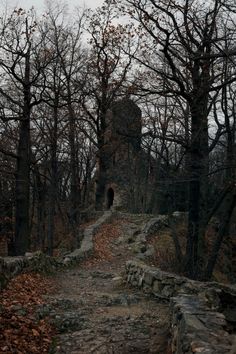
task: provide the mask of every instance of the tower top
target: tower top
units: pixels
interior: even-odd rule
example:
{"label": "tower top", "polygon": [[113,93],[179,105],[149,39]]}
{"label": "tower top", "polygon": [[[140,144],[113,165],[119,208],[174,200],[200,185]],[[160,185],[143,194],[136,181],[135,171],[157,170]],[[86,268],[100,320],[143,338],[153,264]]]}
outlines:
{"label": "tower top", "polygon": [[128,99],[122,99],[122,100],[115,102],[108,113],[106,118],[107,130],[107,136],[109,141],[113,140],[114,138],[124,142],[128,142],[132,144],[134,148],[139,149],[140,145],[141,137],[141,130],[142,126],[141,119],[141,110],[132,100]]}

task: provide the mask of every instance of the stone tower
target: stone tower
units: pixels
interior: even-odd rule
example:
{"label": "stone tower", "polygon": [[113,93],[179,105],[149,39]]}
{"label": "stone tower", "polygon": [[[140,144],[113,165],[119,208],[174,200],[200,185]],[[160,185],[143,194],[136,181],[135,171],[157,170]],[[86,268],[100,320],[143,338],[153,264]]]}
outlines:
{"label": "stone tower", "polygon": [[131,210],[138,204],[137,200],[140,199],[140,194],[138,190],[139,182],[141,175],[142,168],[141,147],[141,130],[142,126],[141,119],[141,111],[137,105],[132,101],[128,99],[124,99],[113,104],[106,117],[106,129],[104,137],[104,142],[103,153],[106,157],[104,199],[104,209],[108,209],[111,207],[122,210]]}
{"label": "stone tower", "polygon": [[[159,163],[158,159],[154,158],[150,152],[146,152],[141,146],[141,132],[142,128],[141,111],[137,105],[130,99],[123,99],[113,104],[106,116],[106,128],[103,138],[103,147],[99,151],[97,169],[95,179],[97,183],[96,192],[96,197],[100,197],[98,210],[112,208],[131,212],[168,213],[168,199],[172,199],[175,210],[184,211],[187,190],[185,182],[181,182],[182,177],[180,172],[178,175],[173,168]],[[99,161],[99,154],[102,158]]]}

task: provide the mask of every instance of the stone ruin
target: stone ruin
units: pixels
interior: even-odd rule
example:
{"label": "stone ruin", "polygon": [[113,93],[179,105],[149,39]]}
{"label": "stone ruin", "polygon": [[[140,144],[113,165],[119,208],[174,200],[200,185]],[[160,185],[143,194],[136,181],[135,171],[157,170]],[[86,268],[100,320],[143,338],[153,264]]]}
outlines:
{"label": "stone ruin", "polygon": [[132,205],[140,204],[141,200],[133,200],[136,198],[137,178],[140,171],[141,131],[141,110],[130,100],[115,103],[109,112],[106,121],[107,127],[105,135],[105,141],[107,152],[109,155],[107,170],[105,194],[105,208],[109,209],[112,206],[117,209],[121,208],[126,209],[130,209]]}
{"label": "stone ruin", "polygon": [[[131,99],[123,99],[113,104],[108,112],[106,116],[106,127],[104,137],[104,145],[102,149],[102,155],[105,156],[105,174],[103,171],[103,177],[105,181],[105,187],[103,191],[102,205],[101,209],[106,210],[112,207],[114,209],[137,213],[166,213],[168,209],[167,203],[169,194],[172,193],[173,200],[176,202],[175,209],[184,211],[181,207],[184,199],[183,196],[186,191],[186,185],[178,181],[178,184],[173,183],[173,175],[176,180],[176,172],[171,171],[171,168],[162,164],[149,153],[142,148],[142,117],[141,110]],[[98,157],[97,169],[95,179],[102,174]],[[95,195],[98,189],[98,183],[95,188]],[[173,195],[172,187],[175,190]],[[161,188],[157,185],[161,183]]]}
{"label": "stone ruin", "polygon": [[[112,207],[117,210],[136,211],[134,212],[143,211],[145,203],[145,186],[148,187],[150,181],[150,177],[147,172],[150,167],[144,152],[141,148],[141,133],[142,125],[140,108],[132,101],[127,98],[113,104],[106,117],[106,130],[104,136],[104,142],[103,153],[107,155],[106,166],[105,186],[103,200],[103,209],[108,209]],[[96,173],[99,174],[99,169]]]}

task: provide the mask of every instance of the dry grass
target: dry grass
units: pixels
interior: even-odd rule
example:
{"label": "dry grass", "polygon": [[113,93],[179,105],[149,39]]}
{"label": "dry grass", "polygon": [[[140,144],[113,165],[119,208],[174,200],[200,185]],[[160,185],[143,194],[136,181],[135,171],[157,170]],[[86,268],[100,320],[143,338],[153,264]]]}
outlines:
{"label": "dry grass", "polygon": [[[155,253],[154,257],[150,260],[150,264],[158,267],[165,271],[169,271],[174,273],[181,274],[175,254],[175,248],[170,228],[166,228],[151,236],[148,240],[149,244],[153,245],[155,249]],[[236,240],[227,240],[223,243],[219,253],[216,266],[213,275],[213,280],[224,283],[229,283],[232,273],[232,242],[236,242]],[[183,255],[185,252],[187,232],[187,225],[183,223],[176,225],[176,232],[179,238],[181,248]],[[206,245],[208,252],[208,256],[210,255],[214,241],[216,237],[216,230],[210,225],[206,233]]]}
{"label": "dry grass", "polygon": [[[178,268],[179,268],[178,263],[176,259],[175,252],[175,248],[172,236],[171,235],[171,229],[166,227],[165,229],[158,232],[150,237],[149,236],[148,243],[154,247],[155,251],[155,255],[150,262],[151,264],[160,268],[165,271],[171,271],[169,272],[179,273]],[[186,226],[182,223],[176,226],[176,232],[178,236],[182,251],[183,252],[185,248],[186,240]]]}

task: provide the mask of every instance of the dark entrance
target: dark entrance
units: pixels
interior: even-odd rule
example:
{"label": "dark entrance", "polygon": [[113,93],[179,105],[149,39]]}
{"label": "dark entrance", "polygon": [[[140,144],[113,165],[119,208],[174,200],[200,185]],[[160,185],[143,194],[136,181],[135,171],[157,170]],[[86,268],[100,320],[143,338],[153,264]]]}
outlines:
{"label": "dark entrance", "polygon": [[113,204],[114,198],[114,190],[111,188],[109,188],[107,192],[107,208],[110,209],[110,208]]}

